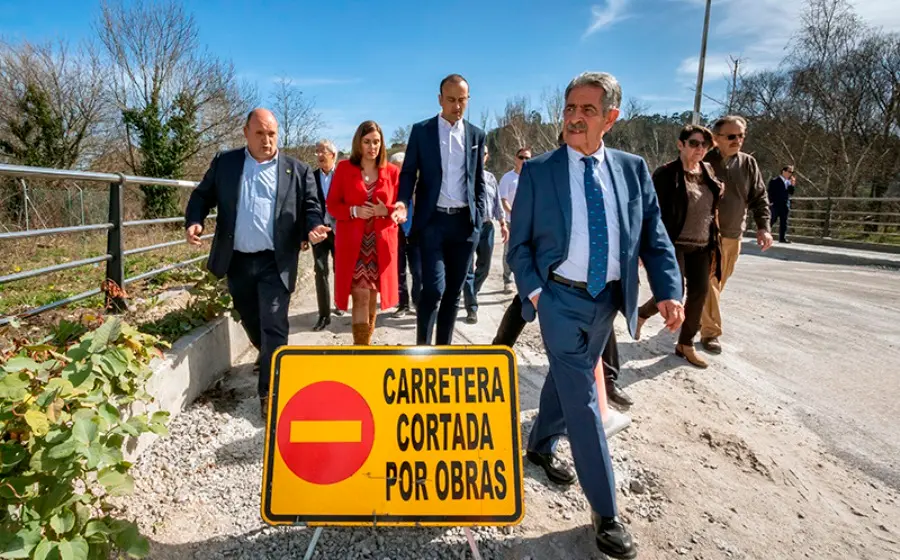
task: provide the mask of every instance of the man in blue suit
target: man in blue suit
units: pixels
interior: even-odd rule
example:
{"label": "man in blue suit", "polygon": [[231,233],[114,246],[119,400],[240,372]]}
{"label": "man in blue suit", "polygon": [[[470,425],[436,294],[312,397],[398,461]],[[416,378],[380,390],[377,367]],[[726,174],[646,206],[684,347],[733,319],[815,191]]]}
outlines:
{"label": "man in blue suit", "polygon": [[441,81],[438,98],[442,111],[438,116],[416,124],[412,127],[399,182],[398,209],[409,208],[411,200],[415,199],[415,213],[409,234],[418,243],[421,259],[422,288],[417,313],[417,344],[428,345],[434,340],[438,345],[451,345],[460,296],[479,236],[485,208],[483,164],[485,133],[462,118],[469,98],[469,85],[461,75],[453,74]]}
{"label": "man in blue suit", "polygon": [[611,331],[616,312],[623,311],[632,334],[637,322],[638,258],[643,261],[652,290],[669,329],[676,330],[683,320],[682,281],[673,248],[663,225],[650,173],[643,158],[604,147],[603,137],[618,117],[622,90],[614,77],[605,73],[583,73],[570,82],[565,93],[564,124],[565,146],[530,160],[523,168],[513,211],[508,257],[523,305],[523,317],[529,321],[538,315],[550,367],[540,398],[540,408],[528,441],[527,459],[543,468],[551,481],[571,485],[577,477],[553,454],[559,436],[569,435],[577,476],[592,508],[592,518],[598,549],[612,558],[634,558],[637,552],[630,535],[617,518],[614,475],[598,406],[594,370]]}

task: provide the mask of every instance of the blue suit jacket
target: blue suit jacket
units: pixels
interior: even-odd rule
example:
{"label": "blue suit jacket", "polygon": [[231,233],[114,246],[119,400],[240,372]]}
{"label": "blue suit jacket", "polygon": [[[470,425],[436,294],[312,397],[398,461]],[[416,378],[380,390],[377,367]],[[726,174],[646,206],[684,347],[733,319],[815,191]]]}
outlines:
{"label": "blue suit jacket", "polygon": [[[399,181],[398,201],[404,202],[408,209],[412,207],[411,202],[415,193],[415,217],[410,227],[412,233],[420,231],[427,225],[437,205],[443,176],[438,128],[438,116],[415,124],[411,130]],[[466,161],[466,181],[470,214],[476,229],[483,221],[485,203],[484,175],[483,169],[485,134],[481,129],[464,120]]]}
{"label": "blue suit jacket", "polygon": [[[529,321],[534,320],[535,310],[527,296],[535,290],[547,287],[551,272],[567,259],[572,218],[567,148],[563,147],[527,161],[520,176],[511,221],[511,229],[507,261],[514,273],[519,295],[523,302],[523,317]],[[656,301],[682,299],[682,280],[672,244],[662,223],[656,194],[648,168],[644,160],[638,156],[606,148],[605,164],[609,166],[618,209],[621,247],[621,279],[624,296],[624,313],[632,335],[636,326],[638,289],[638,257],[643,261]]]}

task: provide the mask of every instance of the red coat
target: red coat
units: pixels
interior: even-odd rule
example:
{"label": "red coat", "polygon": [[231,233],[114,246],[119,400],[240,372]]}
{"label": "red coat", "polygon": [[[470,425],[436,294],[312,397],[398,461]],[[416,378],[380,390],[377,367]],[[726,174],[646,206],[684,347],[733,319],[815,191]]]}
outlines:
{"label": "red coat", "polygon": [[[326,200],[327,212],[335,218],[335,250],[334,263],[335,305],[342,310],[347,310],[353,274],[359,255],[365,227],[365,220],[351,217],[350,206],[363,206],[367,201],[367,190],[363,181],[361,168],[354,165],[348,160],[338,162]],[[390,217],[375,217],[376,251],[379,275],[379,288],[381,309],[390,309],[399,303],[398,264],[398,227]],[[393,211],[397,199],[399,168],[392,164],[380,169],[373,198],[385,202],[389,213]]]}

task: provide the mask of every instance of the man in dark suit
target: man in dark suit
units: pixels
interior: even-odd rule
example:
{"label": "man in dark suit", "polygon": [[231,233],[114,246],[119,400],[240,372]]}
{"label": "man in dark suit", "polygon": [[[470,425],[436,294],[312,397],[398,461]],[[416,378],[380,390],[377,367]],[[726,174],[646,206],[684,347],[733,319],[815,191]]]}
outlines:
{"label": "man in dark suit", "polygon": [[779,229],[779,242],[784,243],[791,243],[786,239],[787,225],[790,208],[790,199],[793,195],[795,190],[795,178],[793,166],[787,165],[782,168],[780,175],[775,177],[770,180],[767,187],[767,191],[770,207],[771,221],[770,225],[774,227],[775,223],[780,220]]}
{"label": "man in dark suit", "polygon": [[441,81],[438,98],[442,111],[438,116],[413,125],[399,181],[398,209],[405,210],[415,197],[415,206],[410,233],[419,247],[422,270],[422,287],[417,316],[417,345],[431,345],[436,324],[435,342],[439,345],[451,345],[460,296],[479,236],[485,208],[483,163],[485,132],[462,119],[469,97],[469,85],[461,75],[453,74]]}
{"label": "man in dark suit", "polygon": [[335,224],[334,218],[330,216],[327,212],[325,203],[334,173],[337,155],[337,150],[334,144],[329,140],[321,140],[316,145],[315,151],[318,167],[313,173],[316,185],[317,198],[324,223],[333,231],[329,231],[325,240],[313,246],[315,282],[319,317],[312,330],[316,332],[323,330],[331,323],[331,296],[329,284],[329,255],[333,262],[335,246],[333,229]]}
{"label": "man in dark suit", "polygon": [[673,247],[663,225],[650,173],[643,158],[603,147],[603,137],[618,117],[622,90],[614,77],[604,73],[583,73],[570,83],[565,91],[564,126],[566,146],[528,161],[523,168],[513,209],[508,263],[512,266],[526,321],[538,315],[550,366],[540,399],[540,407],[529,437],[527,459],[542,467],[551,481],[571,485],[577,477],[553,454],[559,437],[568,433],[578,479],[591,505],[597,547],[612,558],[634,558],[637,552],[631,537],[617,517],[614,475],[598,405],[594,370],[611,331],[616,312],[623,311],[632,334],[637,323],[638,259],[642,260],[661,313],[670,329],[677,330],[684,318],[681,278]]}
{"label": "man in dark suit", "polygon": [[217,153],[200,183],[191,193],[185,216],[186,238],[190,244],[200,245],[204,221],[213,207],[218,209],[217,225],[206,267],[218,278],[227,276],[229,292],[249,339],[259,351],[259,371],[258,390],[263,418],[267,415],[271,358],[277,348],[287,343],[289,298],[296,285],[300,246],[305,241],[315,244],[325,240],[330,229],[324,224],[317,198],[313,174],[307,165],[278,152],[278,124],[273,114],[265,109],[255,109],[249,113],[244,129],[247,147]]}

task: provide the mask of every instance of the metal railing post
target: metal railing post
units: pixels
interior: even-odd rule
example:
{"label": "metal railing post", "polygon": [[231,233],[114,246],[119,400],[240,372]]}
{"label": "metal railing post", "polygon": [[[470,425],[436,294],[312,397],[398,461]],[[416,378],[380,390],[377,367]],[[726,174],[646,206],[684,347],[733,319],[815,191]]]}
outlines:
{"label": "metal railing post", "polygon": [[28,204],[28,197],[27,186],[24,180],[21,180],[23,191],[23,200],[25,223],[25,227],[26,231],[30,230],[30,226]]}
{"label": "metal railing post", "polygon": [[826,201],[826,214],[823,229],[822,237],[827,238],[831,237],[832,212],[833,206],[833,199],[829,196]]}
{"label": "metal railing post", "polygon": [[107,253],[112,257],[107,261],[106,278],[106,308],[114,312],[120,312],[125,310],[127,306],[122,289],[124,285],[125,275],[124,271],[123,220],[122,193],[125,181],[124,175],[119,181],[110,183],[109,209],[108,220],[112,225],[107,234]]}

